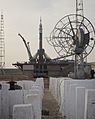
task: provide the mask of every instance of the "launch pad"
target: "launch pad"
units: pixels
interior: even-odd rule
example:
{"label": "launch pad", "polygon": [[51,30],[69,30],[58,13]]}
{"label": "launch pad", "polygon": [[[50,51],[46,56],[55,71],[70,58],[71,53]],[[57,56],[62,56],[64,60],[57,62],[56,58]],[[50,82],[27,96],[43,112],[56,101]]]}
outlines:
{"label": "launch pad", "polygon": [[44,48],[43,47],[43,42],[42,44],[43,36],[43,30],[42,25],[42,21],[40,18],[39,33],[39,47],[36,54],[33,57],[30,50],[29,42],[26,42],[26,41],[21,34],[18,34],[22,39],[27,50],[29,57],[29,62],[21,63],[18,62],[13,64],[15,66],[16,66],[23,71],[24,74],[32,74],[34,78],[35,77],[47,77],[51,76],[56,77],[68,76],[68,73],[72,71],[73,71],[73,61],[64,60],[52,59],[47,55]]}

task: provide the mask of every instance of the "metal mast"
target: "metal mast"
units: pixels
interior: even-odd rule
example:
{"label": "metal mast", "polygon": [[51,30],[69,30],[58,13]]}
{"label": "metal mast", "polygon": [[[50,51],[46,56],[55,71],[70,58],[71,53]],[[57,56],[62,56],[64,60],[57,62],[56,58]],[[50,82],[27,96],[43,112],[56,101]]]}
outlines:
{"label": "metal mast", "polygon": [[[82,53],[79,55],[75,54],[75,63],[74,68],[75,78],[78,78],[78,73],[80,69],[82,72],[82,74],[81,74],[84,79],[84,64],[83,57],[83,53]],[[81,24],[80,24],[81,22],[82,24],[83,19],[79,19],[78,16],[79,15],[84,16],[83,7],[83,0],[76,0],[76,29],[80,30],[80,25],[83,25]],[[79,36],[79,34],[77,30],[76,33],[76,39],[77,41],[77,36]],[[80,23],[79,23],[78,21],[80,21]],[[80,64],[80,68],[79,66]]]}
{"label": "metal mast", "polygon": [[1,22],[0,26],[1,24],[0,29],[0,66],[2,69],[5,65],[5,48],[4,35],[4,17],[2,11],[1,13]]}
{"label": "metal mast", "polygon": [[76,0],[76,14],[82,15],[82,17],[84,13],[83,10],[83,0]]}

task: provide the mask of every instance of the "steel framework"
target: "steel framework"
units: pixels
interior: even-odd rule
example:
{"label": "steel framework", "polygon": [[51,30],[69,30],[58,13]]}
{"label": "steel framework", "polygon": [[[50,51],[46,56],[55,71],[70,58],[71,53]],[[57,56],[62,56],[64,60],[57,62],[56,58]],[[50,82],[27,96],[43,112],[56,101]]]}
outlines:
{"label": "steel framework", "polygon": [[1,22],[0,26],[1,24],[0,29],[0,66],[2,69],[5,65],[5,47],[4,34],[4,17],[2,11],[1,13]]}
{"label": "steel framework", "polygon": [[76,0],[76,14],[73,14],[67,15],[58,21],[50,35],[50,39],[48,41],[54,48],[55,50],[61,58],[72,58],[74,55],[74,62],[75,60],[74,67],[74,77],[77,78],[85,78],[84,64],[85,60],[89,54],[90,54],[94,47],[95,43],[95,30],[93,26],[89,20],[85,17],[84,18],[83,11],[83,0]]}

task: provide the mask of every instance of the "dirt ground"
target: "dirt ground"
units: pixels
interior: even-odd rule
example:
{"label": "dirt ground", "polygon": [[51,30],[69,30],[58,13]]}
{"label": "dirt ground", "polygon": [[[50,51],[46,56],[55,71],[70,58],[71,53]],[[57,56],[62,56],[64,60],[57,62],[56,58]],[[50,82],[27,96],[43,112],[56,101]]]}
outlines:
{"label": "dirt ground", "polygon": [[42,111],[43,115],[42,113],[42,119],[64,119],[59,112],[59,107],[57,102],[54,98],[50,91],[49,90],[49,79],[45,79],[44,82],[44,88],[45,86],[43,101],[42,100],[42,105],[43,113]]}

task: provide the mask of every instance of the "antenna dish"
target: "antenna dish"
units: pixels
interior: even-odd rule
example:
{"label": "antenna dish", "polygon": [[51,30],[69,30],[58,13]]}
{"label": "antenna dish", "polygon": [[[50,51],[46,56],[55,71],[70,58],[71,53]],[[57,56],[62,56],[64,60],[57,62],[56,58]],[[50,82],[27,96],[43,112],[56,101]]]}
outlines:
{"label": "antenna dish", "polygon": [[[72,14],[68,15],[64,17],[58,21],[50,35],[50,39],[48,39],[48,42],[53,46],[55,50],[58,54],[59,56],[64,57],[69,57],[75,55],[75,54],[80,55],[82,52],[83,54],[83,58],[85,58],[90,54],[94,47],[95,41],[95,30],[93,26],[89,20],[85,17],[80,15],[77,15],[77,19],[78,18],[76,21],[76,14]],[[79,27],[76,27],[76,25],[77,23]],[[82,19],[82,21],[79,20]]]}

